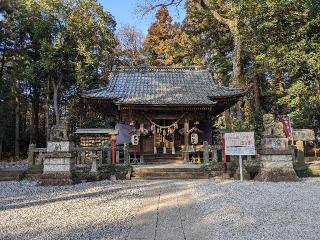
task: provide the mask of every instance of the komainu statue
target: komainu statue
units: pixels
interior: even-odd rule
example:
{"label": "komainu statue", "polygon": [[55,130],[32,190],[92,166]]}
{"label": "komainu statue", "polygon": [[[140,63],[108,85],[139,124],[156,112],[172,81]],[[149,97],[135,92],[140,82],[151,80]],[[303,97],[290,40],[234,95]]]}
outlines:
{"label": "komainu statue", "polygon": [[264,132],[263,135],[265,137],[271,136],[276,137],[285,138],[286,136],[284,132],[284,128],[283,123],[279,122],[281,121],[276,121],[273,114],[264,114],[263,117]]}
{"label": "komainu statue", "polygon": [[50,141],[64,141],[68,140],[68,135],[67,133],[68,125],[66,120],[64,120],[58,125],[53,125],[50,130],[50,134],[49,137]]}

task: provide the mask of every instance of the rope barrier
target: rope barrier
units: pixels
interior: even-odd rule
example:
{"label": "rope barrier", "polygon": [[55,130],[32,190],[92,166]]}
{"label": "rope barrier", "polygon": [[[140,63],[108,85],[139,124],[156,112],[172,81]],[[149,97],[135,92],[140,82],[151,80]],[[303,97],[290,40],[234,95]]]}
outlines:
{"label": "rope barrier", "polygon": [[176,126],[177,123],[183,118],[186,113],[183,113],[173,124],[165,126],[162,126],[156,123],[149,117],[144,113],[142,114],[148,119],[150,123],[158,127],[159,128],[164,129],[168,129],[173,127]]}

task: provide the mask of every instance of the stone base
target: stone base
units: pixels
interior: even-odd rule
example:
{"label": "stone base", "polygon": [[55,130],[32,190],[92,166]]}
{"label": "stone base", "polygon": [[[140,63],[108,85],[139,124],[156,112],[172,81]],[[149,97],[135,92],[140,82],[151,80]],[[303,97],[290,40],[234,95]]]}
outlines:
{"label": "stone base", "polygon": [[55,172],[57,173],[44,173],[42,176],[40,181],[42,186],[57,186],[70,185],[75,184],[79,182],[77,178],[73,175],[75,174],[67,173],[61,173]]}
{"label": "stone base", "polygon": [[274,168],[272,169],[262,168],[258,174],[255,178],[255,180],[260,181],[269,181],[273,182],[288,181],[298,181],[298,177],[297,177],[296,173],[293,168]]}
{"label": "stone base", "polygon": [[[260,152],[261,167],[258,174],[255,178],[255,180],[262,181],[271,181],[275,182],[282,181],[297,181],[298,179],[293,167],[293,159],[292,150],[280,147],[274,149],[268,148],[262,149]],[[288,142],[283,139],[279,138],[279,142],[283,143]],[[268,138],[272,142],[278,139],[275,138]]]}
{"label": "stone base", "polygon": [[46,154],[46,157],[44,161],[43,168],[43,173],[65,172],[68,173],[74,170],[75,166],[75,162],[73,157],[72,154],[68,153],[63,153],[65,154],[60,153],[58,154]]}

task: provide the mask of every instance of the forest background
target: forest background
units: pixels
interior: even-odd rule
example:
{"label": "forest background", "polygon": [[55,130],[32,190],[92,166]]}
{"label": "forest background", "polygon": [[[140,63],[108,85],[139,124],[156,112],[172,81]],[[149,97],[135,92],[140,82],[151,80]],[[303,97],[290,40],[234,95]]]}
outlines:
{"label": "forest background", "polygon": [[[226,86],[241,87],[247,90],[247,94],[235,108],[216,118],[215,125],[231,130],[253,130],[259,135],[262,130],[262,113],[286,114],[290,115],[294,128],[310,128],[318,132],[320,128],[320,2],[316,0],[232,0],[228,1],[214,0],[172,0],[142,1],[137,8],[137,14],[155,14],[155,20],[150,27],[146,36],[134,26],[126,25],[116,28],[117,24],[113,16],[108,12],[95,0],[0,0],[0,158],[11,159],[26,156],[29,143],[34,143],[39,147],[44,147],[48,138],[50,126],[61,123],[61,119],[68,118],[72,130],[78,127],[107,127],[107,121],[86,106],[85,112],[92,112],[91,117],[83,118],[84,106],[80,97],[83,91],[107,85],[109,73],[113,65],[138,65],[142,64],[176,66],[205,65],[209,66],[217,83]],[[185,17],[181,23],[174,22],[167,8],[180,6],[184,5]]]}

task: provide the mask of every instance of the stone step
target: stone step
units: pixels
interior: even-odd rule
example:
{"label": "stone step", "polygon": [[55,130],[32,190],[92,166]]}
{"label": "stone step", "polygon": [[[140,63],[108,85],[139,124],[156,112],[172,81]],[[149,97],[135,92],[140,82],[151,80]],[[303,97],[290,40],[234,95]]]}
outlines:
{"label": "stone step", "polygon": [[167,179],[207,179],[209,178],[208,174],[202,174],[184,173],[166,173],[164,174],[159,174],[141,175],[133,175],[131,178],[131,180],[150,180]]}
{"label": "stone step", "polygon": [[146,161],[146,160],[144,161],[148,164],[182,164],[185,162],[182,160],[170,160],[162,159],[160,160]]}
{"label": "stone step", "polygon": [[7,170],[0,170],[0,181],[18,181],[22,179],[24,177],[25,173],[24,171]]}
{"label": "stone step", "polygon": [[134,173],[133,172],[132,177],[160,177],[177,178],[196,178],[200,178],[205,176],[205,173],[201,173],[183,172],[164,172],[160,173],[161,172],[157,173],[140,173],[138,174]]}
{"label": "stone step", "polygon": [[204,173],[204,172],[203,168],[162,168],[156,167],[158,168],[135,168],[133,169],[133,173],[163,173],[161,172],[168,173],[172,172],[175,173],[183,172],[200,173]]}
{"label": "stone step", "polygon": [[156,167],[151,166],[148,166],[144,167],[139,167],[133,168],[131,176],[132,176],[132,179],[205,179],[209,178],[209,176],[204,170],[201,166],[154,166]]}

